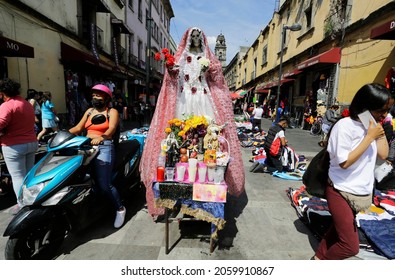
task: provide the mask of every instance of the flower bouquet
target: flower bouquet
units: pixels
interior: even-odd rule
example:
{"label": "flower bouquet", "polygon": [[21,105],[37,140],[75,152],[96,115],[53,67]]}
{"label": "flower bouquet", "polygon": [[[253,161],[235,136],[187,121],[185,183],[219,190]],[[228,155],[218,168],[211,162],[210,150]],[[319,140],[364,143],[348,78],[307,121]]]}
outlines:
{"label": "flower bouquet", "polygon": [[168,135],[173,132],[176,138],[180,147],[185,141],[190,141],[194,145],[196,145],[199,138],[203,137],[206,133],[206,128],[207,130],[208,123],[207,119],[203,116],[198,116],[192,115],[187,117],[183,120],[176,118],[172,119],[168,121],[169,126],[165,128],[165,133]]}
{"label": "flower bouquet", "polygon": [[164,48],[160,51],[162,52],[157,52],[154,57],[154,58],[156,61],[160,61],[162,60],[168,68],[173,68],[175,65],[175,60],[174,56],[170,53],[169,49],[165,48]]}
{"label": "flower bouquet", "polygon": [[207,68],[208,70],[210,64],[210,60],[204,57],[203,57],[199,59],[199,64],[201,68],[202,73],[203,72],[207,71]]}

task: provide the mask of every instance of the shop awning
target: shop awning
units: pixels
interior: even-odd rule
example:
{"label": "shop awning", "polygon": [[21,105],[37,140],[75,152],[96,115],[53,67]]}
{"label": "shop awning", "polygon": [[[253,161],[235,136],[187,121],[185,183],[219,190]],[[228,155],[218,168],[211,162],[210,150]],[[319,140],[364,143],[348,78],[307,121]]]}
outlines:
{"label": "shop awning", "polygon": [[21,57],[34,58],[34,48],[14,40],[4,37],[0,36],[0,56],[11,57]]}
{"label": "shop awning", "polygon": [[395,18],[377,27],[372,29],[371,32],[370,38],[373,39],[374,39],[395,40]]}
{"label": "shop awning", "polygon": [[[260,91],[266,90],[272,88],[276,86],[278,86],[278,81],[273,81],[275,82],[269,82],[260,87],[255,90],[255,91],[259,90]],[[291,82],[295,80],[293,79],[282,79],[281,81],[281,85],[283,85],[285,83]]]}
{"label": "shop awning", "polygon": [[119,28],[120,29],[120,33],[128,34],[132,34],[133,33],[131,29],[121,20],[116,18],[112,18],[111,20],[111,24],[114,26]]}
{"label": "shop awning", "polygon": [[320,63],[330,63],[334,64],[335,63],[339,63],[341,58],[341,48],[337,47],[330,50],[329,50],[311,58],[297,65],[297,69],[300,70],[311,66]]}
{"label": "shop awning", "polygon": [[105,70],[112,71],[114,70],[113,66],[112,66],[104,61],[98,60],[93,56],[89,54],[79,50],[65,43],[61,42],[61,57],[63,61],[74,62],[82,62],[105,69]]}
{"label": "shop awning", "polygon": [[298,69],[293,69],[292,71],[288,71],[284,73],[282,77],[286,78],[289,77],[296,75],[297,75],[303,72],[304,71],[302,71]]}
{"label": "shop awning", "polygon": [[267,93],[270,91],[268,89],[261,87],[262,88],[257,88],[255,89],[255,93],[262,94],[260,93],[264,94],[262,93]]}

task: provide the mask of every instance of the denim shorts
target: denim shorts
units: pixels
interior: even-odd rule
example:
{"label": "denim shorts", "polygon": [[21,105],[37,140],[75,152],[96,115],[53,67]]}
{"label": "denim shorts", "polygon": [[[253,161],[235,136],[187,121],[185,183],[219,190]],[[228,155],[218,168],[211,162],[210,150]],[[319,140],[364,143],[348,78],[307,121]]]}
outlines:
{"label": "denim shorts", "polygon": [[102,144],[98,146],[99,150],[98,157],[97,155],[97,160],[98,160],[106,164],[111,163],[115,160],[115,153],[114,146],[112,142],[112,140],[104,140]]}

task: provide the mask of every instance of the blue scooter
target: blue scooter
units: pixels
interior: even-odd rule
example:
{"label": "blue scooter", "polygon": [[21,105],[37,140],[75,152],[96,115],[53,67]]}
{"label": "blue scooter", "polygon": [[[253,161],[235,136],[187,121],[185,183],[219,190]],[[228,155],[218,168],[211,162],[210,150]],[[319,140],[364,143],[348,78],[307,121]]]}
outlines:
{"label": "blue scooter", "polygon": [[[103,216],[111,206],[107,199],[97,194],[93,190],[94,181],[89,174],[89,162],[97,155],[98,149],[90,144],[90,138],[74,135],[66,131],[60,131],[47,143],[47,154],[29,171],[24,180],[18,199],[23,206],[11,221],[5,231],[3,236],[9,236],[5,250],[5,259],[51,259],[55,257],[58,250],[69,233],[83,229]],[[141,155],[140,142],[134,139],[120,140],[116,148],[116,160],[114,165],[112,182],[119,192],[122,199],[131,195],[136,188],[141,186],[140,174],[138,169]],[[92,119],[92,124],[99,124],[105,122],[106,117],[102,115],[95,115]]]}

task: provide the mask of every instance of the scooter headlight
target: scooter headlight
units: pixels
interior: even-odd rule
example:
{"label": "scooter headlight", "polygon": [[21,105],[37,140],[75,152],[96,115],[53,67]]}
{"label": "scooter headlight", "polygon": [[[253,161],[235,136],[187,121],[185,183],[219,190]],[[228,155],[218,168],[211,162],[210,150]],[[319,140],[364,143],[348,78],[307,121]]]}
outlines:
{"label": "scooter headlight", "polygon": [[32,205],[38,195],[48,183],[48,181],[46,182],[42,182],[36,185],[34,185],[28,188],[25,183],[22,186],[22,191],[20,195],[19,200],[23,205]]}

